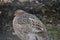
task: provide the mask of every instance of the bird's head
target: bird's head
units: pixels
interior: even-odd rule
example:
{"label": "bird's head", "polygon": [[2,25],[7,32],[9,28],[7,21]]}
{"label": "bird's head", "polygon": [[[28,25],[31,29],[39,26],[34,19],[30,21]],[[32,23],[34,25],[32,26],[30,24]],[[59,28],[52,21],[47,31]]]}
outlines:
{"label": "bird's head", "polygon": [[24,12],[24,11],[19,9],[15,11],[15,16],[19,16],[25,13]]}

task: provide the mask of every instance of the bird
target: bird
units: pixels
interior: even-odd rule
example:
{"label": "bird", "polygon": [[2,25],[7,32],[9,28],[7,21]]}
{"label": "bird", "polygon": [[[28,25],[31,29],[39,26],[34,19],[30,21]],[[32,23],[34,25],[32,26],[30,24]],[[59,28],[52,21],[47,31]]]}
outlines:
{"label": "bird", "polygon": [[46,28],[45,26],[39,18],[34,15],[27,12],[23,10],[19,9],[15,11],[15,16],[13,20],[13,27],[14,31],[18,37],[22,40],[49,40]]}

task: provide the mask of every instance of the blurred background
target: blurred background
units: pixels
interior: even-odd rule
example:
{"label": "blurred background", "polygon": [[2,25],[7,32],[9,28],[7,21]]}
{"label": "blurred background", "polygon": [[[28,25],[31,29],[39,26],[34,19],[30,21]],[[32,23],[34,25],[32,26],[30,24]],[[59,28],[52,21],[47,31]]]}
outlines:
{"label": "blurred background", "polygon": [[46,26],[48,33],[48,34],[50,38],[50,40],[60,40],[60,0],[0,0],[0,40],[19,40],[19,38],[15,35],[14,35],[13,31],[14,33],[12,23],[14,16],[14,14],[15,10],[20,9],[21,9],[27,12],[37,16]]}

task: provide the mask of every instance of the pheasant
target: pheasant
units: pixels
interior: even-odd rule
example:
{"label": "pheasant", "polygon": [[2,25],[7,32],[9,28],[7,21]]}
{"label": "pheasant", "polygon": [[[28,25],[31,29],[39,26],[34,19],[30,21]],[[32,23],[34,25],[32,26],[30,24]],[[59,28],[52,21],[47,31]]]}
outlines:
{"label": "pheasant", "polygon": [[24,11],[19,9],[20,10],[16,10],[15,12],[15,16],[13,20],[13,28],[17,36],[22,40],[49,40],[47,33],[46,27],[45,26],[39,19],[39,18],[34,15],[28,13]]}

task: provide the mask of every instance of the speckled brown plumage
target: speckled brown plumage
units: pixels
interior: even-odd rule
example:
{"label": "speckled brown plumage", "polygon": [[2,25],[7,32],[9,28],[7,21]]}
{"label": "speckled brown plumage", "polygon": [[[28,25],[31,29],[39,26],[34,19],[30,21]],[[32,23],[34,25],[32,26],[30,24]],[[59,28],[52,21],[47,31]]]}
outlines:
{"label": "speckled brown plumage", "polygon": [[48,40],[47,31],[44,24],[34,15],[28,13],[22,10],[18,10],[15,12],[15,16],[13,20],[13,27],[16,34],[21,40]]}

